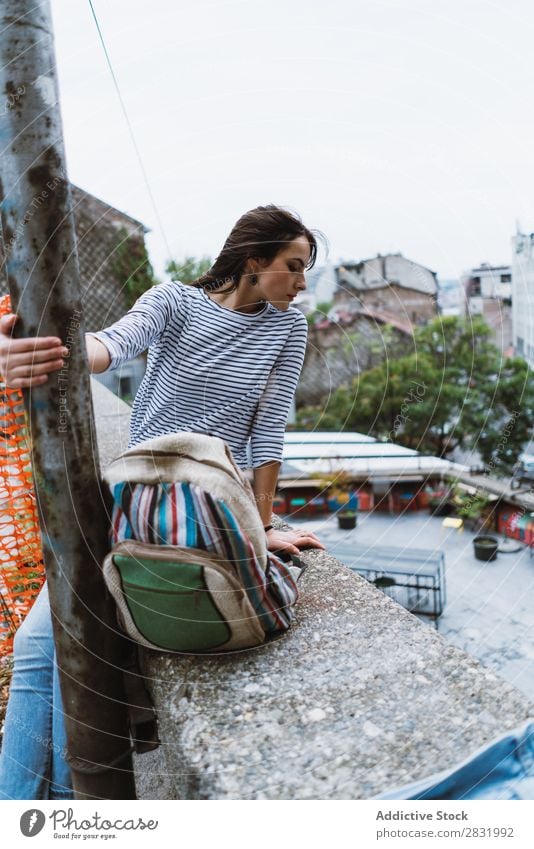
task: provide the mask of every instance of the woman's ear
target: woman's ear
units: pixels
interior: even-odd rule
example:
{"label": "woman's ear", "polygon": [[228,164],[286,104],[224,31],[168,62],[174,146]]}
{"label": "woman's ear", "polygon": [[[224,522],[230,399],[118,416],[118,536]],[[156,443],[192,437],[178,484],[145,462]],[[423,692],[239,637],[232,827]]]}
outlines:
{"label": "woman's ear", "polygon": [[262,269],[264,263],[261,258],[256,258],[252,257],[247,260],[247,263],[245,269],[245,274],[258,274]]}

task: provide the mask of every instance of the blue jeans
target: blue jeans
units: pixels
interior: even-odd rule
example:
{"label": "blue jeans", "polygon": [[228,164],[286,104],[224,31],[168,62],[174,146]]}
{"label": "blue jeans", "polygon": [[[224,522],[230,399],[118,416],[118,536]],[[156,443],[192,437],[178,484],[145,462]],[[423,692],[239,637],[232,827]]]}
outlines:
{"label": "blue jeans", "polygon": [[61,799],[73,799],[70,768],[66,762],[66,737],[52,631],[52,622],[46,583],[25,620],[17,632],[14,642],[15,663],[5,721],[0,761],[0,800]]}
{"label": "blue jeans", "polygon": [[374,799],[433,800],[534,800],[534,722],[530,721],[485,745],[471,756],[454,767],[413,783],[380,794]]}

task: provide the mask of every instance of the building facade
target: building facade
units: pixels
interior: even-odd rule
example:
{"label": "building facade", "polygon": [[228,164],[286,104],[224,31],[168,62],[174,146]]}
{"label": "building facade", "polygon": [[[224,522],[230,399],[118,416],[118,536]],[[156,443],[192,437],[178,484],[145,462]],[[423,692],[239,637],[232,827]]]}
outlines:
{"label": "building facade", "polygon": [[336,268],[338,285],[334,299],[334,310],[364,311],[395,316],[408,327],[427,322],[438,315],[438,286],[436,272],[399,254],[383,255],[356,263],[344,263]]}
{"label": "building facade", "polygon": [[488,263],[483,263],[479,266],[471,269],[463,274],[461,280],[465,296],[464,313],[472,315],[483,315],[491,330],[490,340],[502,351],[503,355],[510,355],[513,350],[512,305],[512,269],[510,265],[493,266]]}
{"label": "building facade", "polygon": [[319,304],[330,303],[333,299],[337,286],[337,278],[335,269],[333,263],[326,263],[325,265],[316,267],[306,272],[306,290],[298,295],[295,303],[306,315],[314,312]]}
{"label": "building facade", "polygon": [[513,237],[512,244],[513,255],[512,270],[512,325],[514,353],[522,357],[529,363],[530,367],[534,367],[534,233],[524,234],[519,232]]}

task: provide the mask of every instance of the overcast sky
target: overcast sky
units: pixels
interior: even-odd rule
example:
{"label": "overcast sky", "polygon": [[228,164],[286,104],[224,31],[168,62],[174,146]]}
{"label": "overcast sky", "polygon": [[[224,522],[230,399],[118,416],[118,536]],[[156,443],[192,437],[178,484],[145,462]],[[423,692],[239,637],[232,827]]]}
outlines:
{"label": "overcast sky", "polygon": [[95,8],[142,155],[164,230],[159,227],[116,95],[87,0],[52,0],[68,170],[71,181],[144,222],[152,230],[147,239],[150,256],[161,279],[169,250],[173,256],[216,254],[238,216],[256,205],[274,202],[298,210],[307,225],[323,230],[329,239],[331,258],[362,259],[380,252],[398,251],[449,278],[475,263],[511,261],[510,241],[517,219],[525,231],[534,231],[533,105],[534,91],[534,9],[528,0],[210,0],[93,0]]}

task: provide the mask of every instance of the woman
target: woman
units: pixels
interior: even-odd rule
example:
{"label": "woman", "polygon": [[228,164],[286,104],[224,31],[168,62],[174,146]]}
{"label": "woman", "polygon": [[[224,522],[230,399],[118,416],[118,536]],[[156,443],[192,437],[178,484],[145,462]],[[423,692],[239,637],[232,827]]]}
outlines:
{"label": "woman", "polygon": [[[129,447],[149,438],[177,431],[195,431],[221,437],[227,442],[240,469],[252,468],[254,494],[265,529],[268,549],[298,553],[300,547],[325,548],[313,533],[274,530],[271,525],[272,503],[281,462],[285,427],[305,354],[307,327],[305,316],[290,304],[306,286],[304,272],[316,262],[317,245],[315,236],[294,214],[271,205],[250,210],[237,221],[213,267],[190,287],[171,281],[148,290],[122,319],[103,331],[85,334],[89,367],[94,374],[113,368],[148,349],[147,371],[133,403]],[[65,759],[66,743],[46,585],[15,638],[15,663],[0,759],[0,799],[72,799],[71,775]],[[11,339],[10,333],[17,317],[11,314],[0,321],[0,371],[9,387],[41,386],[52,372],[61,369],[68,351],[57,338]]]}

